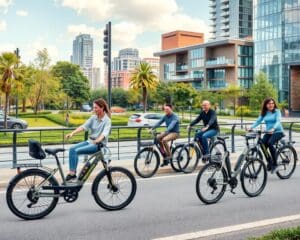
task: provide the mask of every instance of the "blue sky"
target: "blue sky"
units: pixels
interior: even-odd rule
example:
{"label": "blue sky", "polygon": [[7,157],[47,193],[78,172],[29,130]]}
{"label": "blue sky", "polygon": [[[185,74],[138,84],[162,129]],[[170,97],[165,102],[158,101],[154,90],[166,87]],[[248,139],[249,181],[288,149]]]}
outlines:
{"label": "blue sky", "polygon": [[113,55],[116,55],[118,50],[127,47],[135,47],[139,49],[141,57],[151,57],[154,52],[160,50],[161,33],[177,30],[187,30],[208,33],[209,17],[208,0],[100,0],[0,0],[0,51],[10,51],[19,46],[21,56],[23,62],[28,63],[33,61],[36,55],[37,50],[47,47],[53,63],[58,60],[69,60],[72,49],[72,42],[75,36],[80,33],[90,33],[94,39],[94,66],[102,66],[102,47],[103,29],[106,22],[111,20],[113,25]]}

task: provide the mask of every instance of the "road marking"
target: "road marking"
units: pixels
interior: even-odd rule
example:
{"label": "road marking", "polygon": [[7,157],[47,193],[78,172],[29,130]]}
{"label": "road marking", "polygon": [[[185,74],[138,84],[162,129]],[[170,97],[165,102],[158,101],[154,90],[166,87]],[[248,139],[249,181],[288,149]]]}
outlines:
{"label": "road marking", "polygon": [[291,221],[300,220],[300,214],[296,215],[293,215],[276,218],[269,219],[253,222],[242,224],[230,226],[219,228],[212,229],[195,232],[184,234],[165,237],[153,239],[154,240],[189,240],[203,238],[222,234],[235,232],[245,230],[272,225],[285,222]]}

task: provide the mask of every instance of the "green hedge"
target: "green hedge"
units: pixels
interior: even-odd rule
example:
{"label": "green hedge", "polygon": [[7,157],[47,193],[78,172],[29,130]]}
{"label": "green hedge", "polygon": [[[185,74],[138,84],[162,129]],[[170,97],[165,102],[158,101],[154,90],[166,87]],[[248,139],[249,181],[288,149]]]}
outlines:
{"label": "green hedge", "polygon": [[273,231],[268,234],[261,237],[255,238],[249,238],[252,240],[299,240],[300,238],[300,226],[297,227],[284,229],[282,229]]}

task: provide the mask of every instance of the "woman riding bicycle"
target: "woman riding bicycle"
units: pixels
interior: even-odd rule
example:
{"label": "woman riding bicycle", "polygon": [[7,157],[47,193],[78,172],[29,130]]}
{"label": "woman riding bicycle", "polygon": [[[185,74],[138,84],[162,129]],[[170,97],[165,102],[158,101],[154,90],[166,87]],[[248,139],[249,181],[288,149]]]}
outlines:
{"label": "woman riding bicycle", "polygon": [[281,122],[281,113],[279,109],[278,109],[275,101],[273,98],[269,97],[264,100],[261,111],[261,114],[254,124],[247,130],[251,131],[254,128],[261,124],[263,122],[265,122],[266,126],[266,132],[267,132],[264,136],[262,140],[267,149],[268,148],[269,148],[271,155],[272,159],[267,159],[268,164],[267,167],[268,171],[270,171],[270,169],[273,173],[277,166],[276,157],[276,150],[274,146],[274,144],[284,136],[284,131]]}
{"label": "woman riding bicycle", "polygon": [[69,151],[69,172],[67,176],[66,175],[66,180],[69,181],[76,178],[76,172],[78,161],[79,155],[86,154],[92,154],[98,151],[98,147],[97,144],[101,142],[106,145],[111,127],[110,111],[108,106],[105,100],[100,98],[94,101],[93,105],[93,109],[95,114],[90,117],[85,123],[76,129],[72,132],[66,135],[67,139],[72,137],[74,135],[83,131],[90,131],[90,139],[94,139],[82,142],[81,142],[71,147]]}

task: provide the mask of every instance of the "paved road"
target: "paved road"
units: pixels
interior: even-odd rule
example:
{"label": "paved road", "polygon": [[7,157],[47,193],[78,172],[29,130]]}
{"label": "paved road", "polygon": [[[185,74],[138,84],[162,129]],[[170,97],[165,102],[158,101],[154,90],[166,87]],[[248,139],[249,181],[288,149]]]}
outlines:
{"label": "paved road", "polygon": [[[283,181],[274,176],[269,177],[267,186],[262,195],[256,198],[247,198],[239,186],[235,195],[228,192],[218,204],[208,206],[201,203],[195,194],[195,184],[196,174],[190,175],[175,175],[144,180],[138,180],[138,190],[134,201],[126,209],[115,212],[108,212],[98,207],[90,194],[90,186],[85,187],[82,191],[78,200],[72,204],[60,204],[50,215],[43,219],[35,221],[26,221],[20,220],[10,213],[5,202],[5,194],[0,194],[0,240],[7,240],[16,239],[35,240],[62,239],[67,240],[120,239],[124,240],[129,239],[150,239],[234,225],[283,216],[299,214],[300,210],[299,200],[300,196],[299,184],[300,180],[300,172],[299,165],[292,179]],[[235,239],[244,239],[241,235],[235,235]]]}

